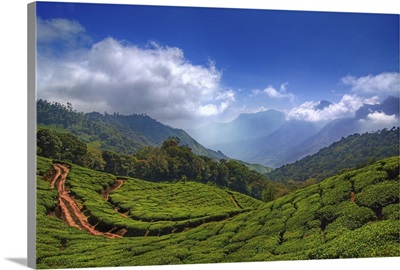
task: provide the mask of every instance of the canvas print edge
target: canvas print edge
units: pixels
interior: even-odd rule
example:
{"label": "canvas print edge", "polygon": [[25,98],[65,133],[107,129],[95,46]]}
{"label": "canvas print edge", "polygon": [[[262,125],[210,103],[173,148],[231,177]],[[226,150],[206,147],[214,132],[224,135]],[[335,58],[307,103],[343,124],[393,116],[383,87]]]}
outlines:
{"label": "canvas print edge", "polygon": [[27,243],[28,267],[35,268],[36,264],[36,181],[32,181],[32,177],[36,174],[36,3],[30,3],[27,8],[28,26],[27,24],[28,32],[27,36],[28,46],[28,78],[27,93],[28,99],[27,110],[28,126],[27,130],[28,146],[27,153],[28,163],[27,174],[28,184],[27,182],[28,190],[28,203],[27,207],[28,209],[27,213],[28,219],[27,229],[28,235]]}

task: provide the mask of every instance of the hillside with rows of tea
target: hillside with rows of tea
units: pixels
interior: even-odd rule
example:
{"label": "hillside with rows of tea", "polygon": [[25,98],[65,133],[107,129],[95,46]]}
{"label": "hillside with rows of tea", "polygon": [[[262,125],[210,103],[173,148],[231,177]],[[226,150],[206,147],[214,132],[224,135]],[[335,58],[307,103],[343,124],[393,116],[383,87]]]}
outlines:
{"label": "hillside with rows of tea", "polygon": [[380,160],[366,167],[337,175],[269,202],[264,202],[243,194],[211,185],[189,181],[180,181],[173,183],[156,183],[129,177],[123,178],[110,174],[89,169],[73,164],[64,164],[41,157],[37,158],[37,268],[93,267],[162,264],[183,264],[251,261],[320,259],[400,256],[399,235],[399,157],[394,157]]}
{"label": "hillside with rows of tea", "polygon": [[[400,256],[399,192],[400,188],[399,165],[399,129],[395,128],[348,136],[313,155],[274,170],[258,164],[249,164],[193,144],[184,137],[162,135],[163,130],[174,130],[143,116],[131,116],[132,126],[121,131],[123,115],[81,115],[65,105],[44,103],[38,112],[37,147],[37,210],[36,267],[42,269],[174,264],[351,258]],[[122,151],[124,143],[136,142],[136,147]],[[146,142],[146,134],[157,129],[161,130]]]}

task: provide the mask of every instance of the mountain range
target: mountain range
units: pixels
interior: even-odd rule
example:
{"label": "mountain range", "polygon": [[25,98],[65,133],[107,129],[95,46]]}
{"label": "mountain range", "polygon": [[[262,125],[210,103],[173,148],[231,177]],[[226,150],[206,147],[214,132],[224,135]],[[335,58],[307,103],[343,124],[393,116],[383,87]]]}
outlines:
{"label": "mountain range", "polygon": [[213,147],[228,143],[255,139],[269,135],[271,133],[280,127],[286,120],[285,114],[276,110],[269,110],[260,112],[240,114],[234,121],[227,123],[219,123],[213,122],[197,129],[190,129],[186,130],[192,137],[200,139],[202,144],[207,147]]}
{"label": "mountain range", "polygon": [[[399,98],[390,96],[381,103],[373,105],[365,104],[356,111],[354,117],[348,118],[337,118],[323,125],[317,122],[301,120],[287,119],[283,112],[272,110],[250,114],[242,114],[229,123],[213,123],[200,128],[187,131],[194,139],[212,149],[221,151],[229,157],[274,168],[296,161],[304,157],[315,153],[322,148],[328,146],[346,136],[357,133],[363,133],[384,128],[392,128],[386,124],[378,124],[370,118],[374,113],[389,116],[395,116],[398,120],[399,112]],[[331,105],[330,101],[320,101],[313,109],[320,110]]]}
{"label": "mountain range", "polygon": [[172,137],[178,139],[182,145],[186,145],[191,148],[195,154],[209,157],[215,159],[228,158],[223,153],[209,149],[204,147],[187,134],[184,130],[175,128],[165,125],[146,115],[142,114],[123,115],[94,112],[86,113],[78,112],[73,109],[71,104],[64,105],[57,102],[49,102],[45,100],[39,100],[36,102],[37,108],[37,120],[38,128],[50,128],[60,132],[67,132],[76,136],[82,141],[91,146],[104,150],[109,150],[123,154],[132,154],[146,146],[153,146],[157,147],[161,146],[164,141]]}
{"label": "mountain range", "polygon": [[[94,112],[88,113],[76,112],[70,103],[66,106],[56,102],[51,103],[44,100],[37,100],[37,119],[38,127],[50,127],[59,131],[64,131],[74,134],[81,140],[91,146],[104,150],[109,150],[119,153],[132,154],[146,146],[161,146],[162,142],[171,137],[178,138],[182,145],[186,145],[192,149],[195,154],[209,157],[213,159],[233,159],[243,161],[243,165],[258,164],[271,168],[277,168],[285,164],[292,163],[305,157],[316,153],[321,149],[351,134],[369,132],[393,126],[378,125],[371,120],[371,115],[381,115],[399,117],[399,98],[389,97],[381,103],[373,105],[365,104],[355,112],[355,116],[351,118],[339,118],[322,125],[320,123],[302,120],[287,119],[285,113],[275,110],[268,110],[263,112],[242,114],[229,123],[211,123],[201,128],[189,130],[178,129],[165,125],[146,115],[140,114],[125,115]],[[321,110],[331,105],[330,101],[320,101],[314,109]],[[264,173],[266,168],[262,168]]]}

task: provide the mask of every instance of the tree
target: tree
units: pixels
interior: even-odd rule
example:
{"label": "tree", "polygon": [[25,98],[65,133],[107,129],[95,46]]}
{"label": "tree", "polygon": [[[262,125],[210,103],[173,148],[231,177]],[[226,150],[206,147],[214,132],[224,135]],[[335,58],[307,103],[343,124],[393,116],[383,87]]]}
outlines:
{"label": "tree", "polygon": [[147,161],[145,160],[138,160],[134,167],[135,171],[135,177],[137,177],[141,179],[146,179],[146,175],[148,175],[149,167],[150,167]]}
{"label": "tree", "polygon": [[59,157],[60,159],[60,152],[62,145],[61,141],[57,135],[56,134],[56,133],[48,129],[41,129],[37,131],[37,146],[39,151],[38,151],[40,155],[45,157],[58,159]]}
{"label": "tree", "polygon": [[226,161],[225,159],[221,159],[217,170],[217,176],[216,181],[217,185],[224,187],[228,186],[229,171],[227,166],[226,165]]}
{"label": "tree", "polygon": [[105,162],[103,158],[102,157],[102,152],[101,150],[94,147],[88,147],[87,150],[87,155],[85,161],[85,167],[87,167],[95,170],[102,171],[104,170]]}
{"label": "tree", "polygon": [[165,153],[165,152],[160,149],[156,148],[152,148],[148,153],[146,157],[148,166],[149,166],[145,175],[142,175],[147,179],[152,179],[150,180],[160,181],[164,179],[169,175],[168,164],[168,158]]}
{"label": "tree", "polygon": [[107,150],[102,152],[102,157],[105,162],[104,171],[113,174],[117,175],[119,171],[121,166],[121,160],[119,156],[115,153]]}
{"label": "tree", "polygon": [[277,190],[273,185],[268,185],[268,187],[263,190],[262,195],[262,200],[265,202],[273,201],[276,198]]}
{"label": "tree", "polygon": [[134,176],[135,174],[135,165],[137,161],[137,159],[135,156],[131,155],[120,155],[120,167],[118,172],[118,175],[127,176]]}
{"label": "tree", "polygon": [[175,138],[170,138],[166,140],[162,143],[162,149],[167,151],[172,149],[176,149],[179,145],[179,139]]}
{"label": "tree", "polygon": [[68,161],[74,163],[78,165],[84,166],[87,152],[87,148],[86,144],[79,140],[76,136],[69,133],[58,133],[57,135],[59,138],[61,142],[60,156],[62,160]]}

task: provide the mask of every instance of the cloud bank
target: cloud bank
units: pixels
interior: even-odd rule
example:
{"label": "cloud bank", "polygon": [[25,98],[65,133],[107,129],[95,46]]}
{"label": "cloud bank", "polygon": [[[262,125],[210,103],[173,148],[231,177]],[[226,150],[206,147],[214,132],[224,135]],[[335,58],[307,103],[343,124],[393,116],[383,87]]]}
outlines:
{"label": "cloud bank", "polygon": [[[69,102],[79,111],[97,111],[118,112],[122,114],[145,113],[164,123],[176,126],[183,126],[195,120],[216,116],[228,109],[235,100],[235,93],[231,90],[221,87],[221,78],[222,74],[211,60],[207,66],[194,65],[186,59],[181,49],[173,47],[162,46],[154,42],[143,48],[110,37],[94,44],[90,48],[75,50],[61,57],[44,54],[38,54],[37,84],[38,97],[52,101]],[[76,22],[60,19],[39,22],[38,43],[47,43],[54,39],[67,42],[71,36],[80,35],[85,35],[84,29]]]}
{"label": "cloud bank", "polygon": [[379,112],[375,111],[377,112],[370,112],[365,119],[361,119],[359,120],[361,132],[366,132],[383,129],[384,128],[390,128],[395,126],[399,126],[399,118],[395,115],[388,115],[383,112]]}
{"label": "cloud bank", "polygon": [[386,72],[376,75],[370,75],[362,77],[347,76],[341,79],[341,82],[347,85],[351,86],[351,90],[352,92],[362,96],[378,95],[381,96],[386,95],[390,95],[398,97],[399,95],[400,86],[399,73],[395,72]]}
{"label": "cloud bank", "polygon": [[[222,81],[222,72],[218,70],[215,63],[209,60],[208,65],[194,65],[186,58],[182,49],[174,47],[163,46],[153,41],[142,47],[109,37],[94,44],[83,26],[76,21],[59,18],[47,20],[37,19],[37,42],[38,46],[37,65],[37,97],[51,101],[57,101],[63,103],[69,102],[79,111],[117,112],[123,114],[144,113],[170,126],[185,128],[203,124],[215,120],[232,117],[245,110],[247,104],[241,103],[240,90],[236,92],[223,86]],[[354,117],[356,111],[364,104],[377,104],[389,95],[399,96],[399,72],[386,72],[380,74],[361,77],[349,76],[344,77],[339,81],[349,88],[349,92],[342,97],[340,101],[324,107],[318,106],[318,101],[308,101],[288,111],[286,118],[316,122],[327,122],[337,118]],[[269,101],[286,106],[293,104],[297,99],[295,95],[287,90],[287,82],[276,88],[270,85],[263,89],[257,89],[245,94],[243,100],[251,99],[250,105],[258,104],[258,108],[265,109]],[[370,124],[395,121],[389,116],[372,114],[365,120]],[[241,109],[234,106],[242,105]]]}
{"label": "cloud bank", "polygon": [[[347,76],[342,78],[340,81],[346,85],[350,86],[350,94],[345,94],[338,103],[334,103],[322,109],[316,109],[318,102],[312,101],[306,102],[297,107],[294,108],[287,113],[288,119],[293,119],[310,121],[315,122],[327,122],[339,118],[354,117],[357,110],[364,104],[377,104],[388,96],[390,95],[398,97],[400,84],[399,77],[399,73],[394,72],[390,73],[385,72],[377,75],[370,75],[362,77]],[[364,121],[365,126],[371,126],[384,127],[396,124],[397,118],[395,115],[388,116],[380,112],[371,112]]]}
{"label": "cloud bank", "polygon": [[333,120],[337,118],[354,117],[357,110],[361,107],[363,103],[363,99],[355,95],[351,95],[346,94],[342,98],[338,103],[333,103],[326,107],[322,109],[315,109],[319,103],[314,101],[305,102],[299,106],[294,108],[287,113],[287,116],[289,119],[302,120],[314,122],[325,122]]}

